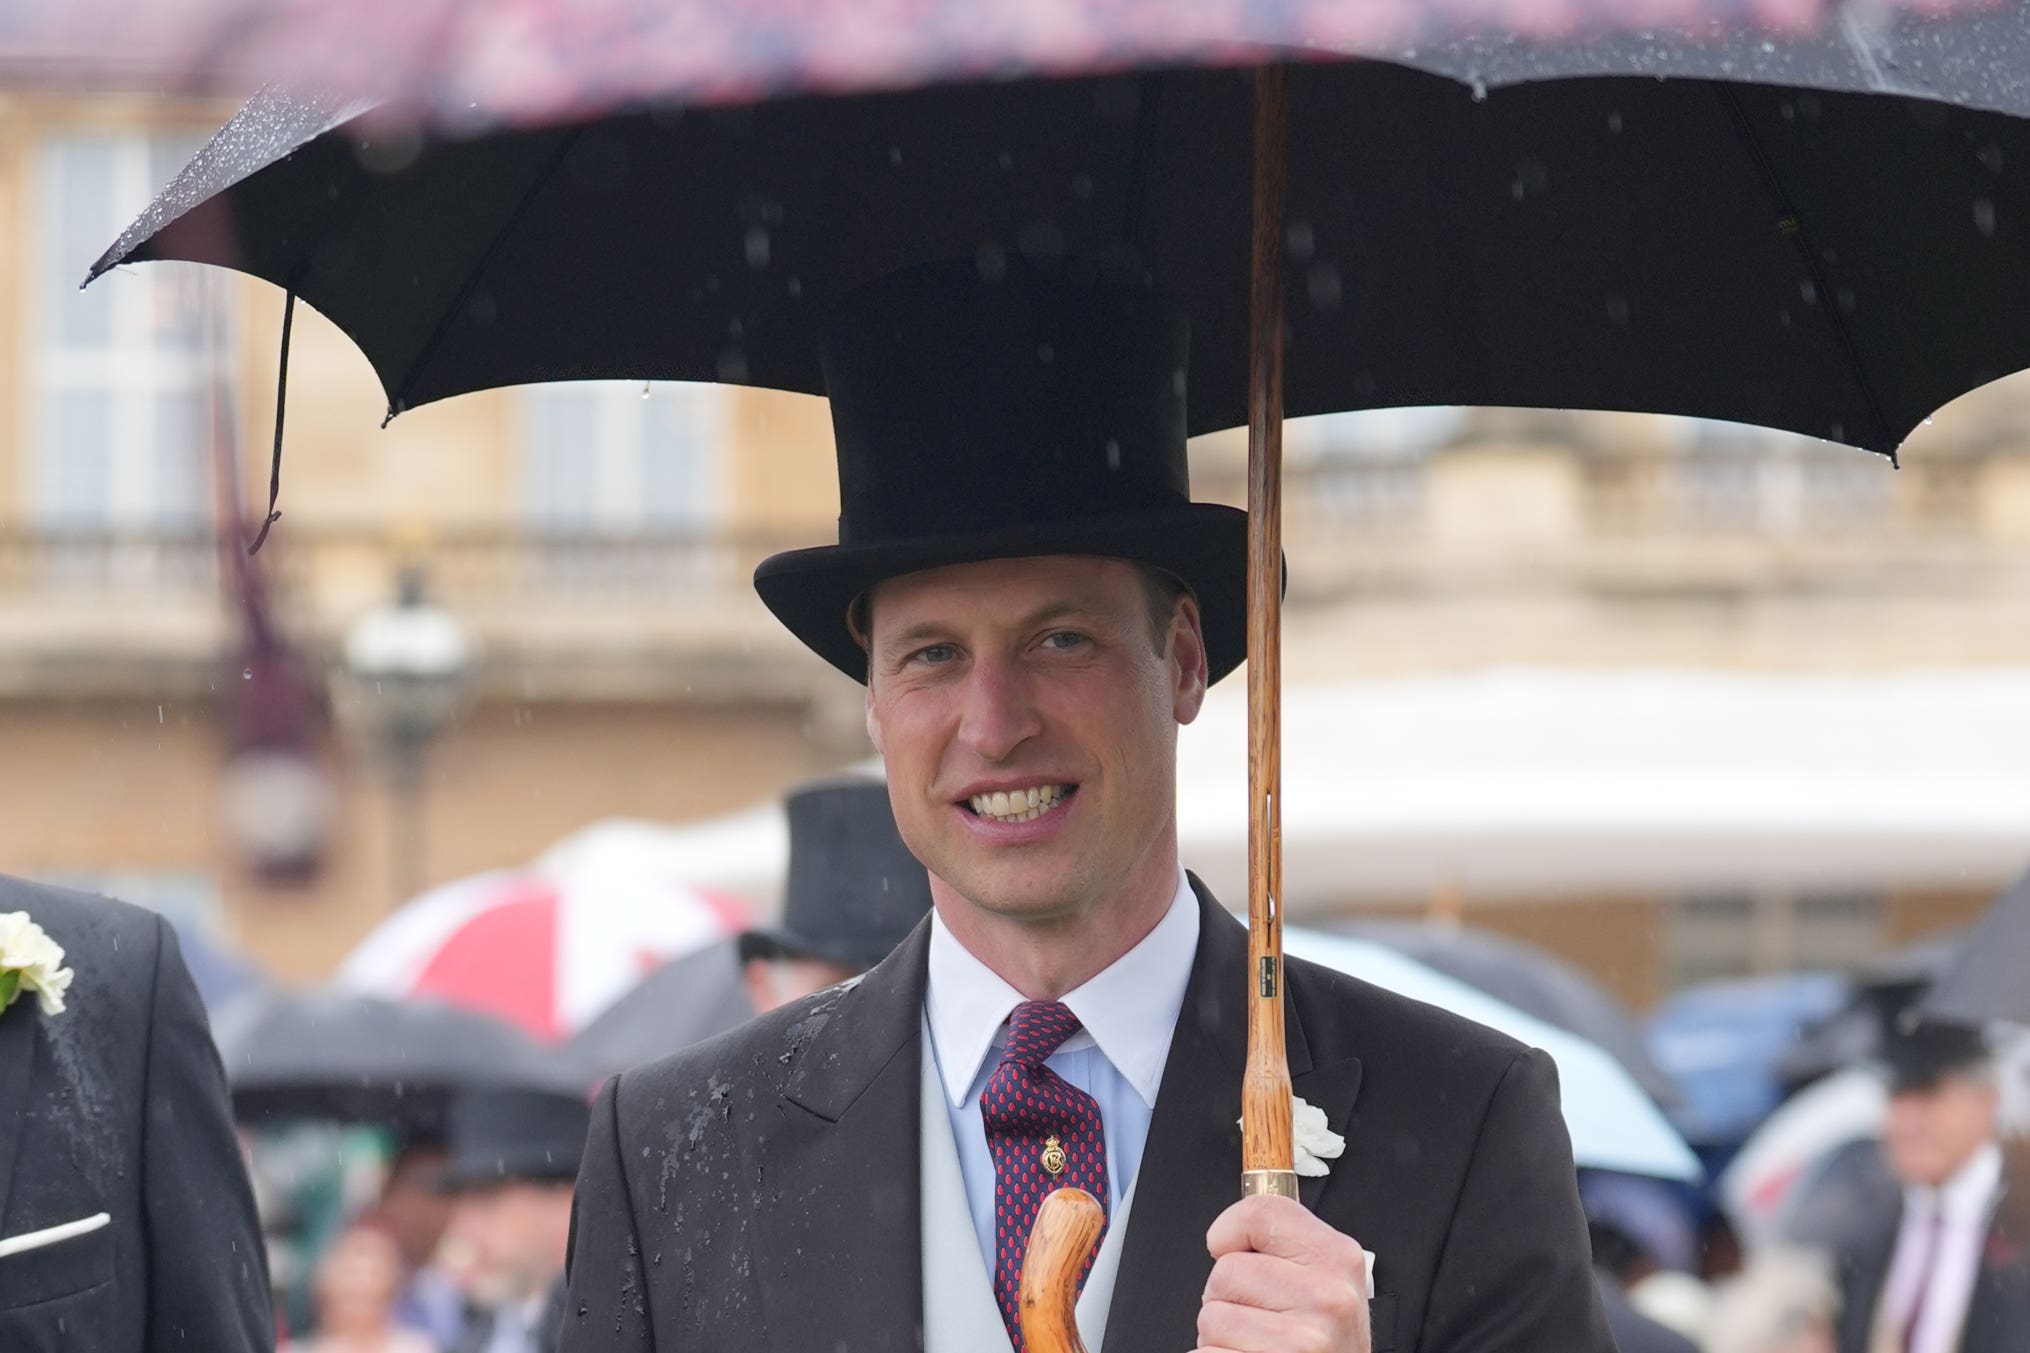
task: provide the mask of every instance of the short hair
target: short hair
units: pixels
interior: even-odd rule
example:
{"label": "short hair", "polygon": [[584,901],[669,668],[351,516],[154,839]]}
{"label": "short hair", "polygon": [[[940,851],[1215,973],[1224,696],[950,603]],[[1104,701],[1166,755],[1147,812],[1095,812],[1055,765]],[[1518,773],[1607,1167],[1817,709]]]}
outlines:
{"label": "short hair", "polygon": [[[1184,597],[1193,595],[1191,588],[1183,579],[1168,571],[1139,560],[1122,560],[1135,570],[1143,594],[1152,645],[1159,656],[1166,652],[1170,624],[1178,601]],[[865,653],[871,651],[871,609],[873,589],[871,587],[848,603],[846,622],[849,632]]]}

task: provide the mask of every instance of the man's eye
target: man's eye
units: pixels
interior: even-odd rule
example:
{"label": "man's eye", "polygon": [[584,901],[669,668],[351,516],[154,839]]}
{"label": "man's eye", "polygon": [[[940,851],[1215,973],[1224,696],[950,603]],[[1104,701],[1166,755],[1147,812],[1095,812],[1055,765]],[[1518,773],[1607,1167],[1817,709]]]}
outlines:
{"label": "man's eye", "polygon": [[1061,631],[1048,635],[1044,641],[1045,646],[1061,651],[1073,649],[1084,645],[1089,642],[1086,636],[1075,632]]}
{"label": "man's eye", "polygon": [[956,658],[956,650],[952,645],[938,644],[924,647],[911,654],[910,661],[934,665],[941,665]]}

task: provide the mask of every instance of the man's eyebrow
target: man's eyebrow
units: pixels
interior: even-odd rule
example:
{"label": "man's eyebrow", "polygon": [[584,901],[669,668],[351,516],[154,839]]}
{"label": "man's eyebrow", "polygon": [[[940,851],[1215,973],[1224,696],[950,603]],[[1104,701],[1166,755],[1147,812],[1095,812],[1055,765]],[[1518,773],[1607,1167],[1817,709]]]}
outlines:
{"label": "man's eyebrow", "polygon": [[[905,627],[882,640],[878,646],[884,652],[892,652],[926,642],[947,640],[951,634],[951,623],[943,620],[925,620]],[[1017,618],[1014,628],[1030,629],[1059,620],[1070,618],[1093,620],[1100,618],[1091,608],[1067,601],[1051,601]]]}

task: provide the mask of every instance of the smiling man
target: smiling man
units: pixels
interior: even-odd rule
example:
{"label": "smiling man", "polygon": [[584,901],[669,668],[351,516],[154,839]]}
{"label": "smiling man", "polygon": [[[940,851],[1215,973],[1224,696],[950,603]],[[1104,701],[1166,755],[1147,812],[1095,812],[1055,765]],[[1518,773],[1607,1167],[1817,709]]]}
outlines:
{"label": "smiling man", "polygon": [[867,719],[904,841],[928,869],[934,914],[868,975],[611,1083],[602,1092],[579,1183],[564,1350],[1019,1350],[1016,1289],[1030,1226],[1045,1192],[1074,1183],[1102,1200],[1108,1228],[1082,1283],[1078,1323],[1094,1353],[1608,1350],[1550,1061],[1490,1031],[1296,960],[1284,982],[1293,1089],[1346,1145],[1304,1181],[1301,1200],[1238,1196],[1246,933],[1181,867],[1175,812],[1177,734],[1245,651],[1244,516],[1187,494],[1183,318],[1147,283],[1073,260],[917,267],[866,286],[836,307],[825,361],[841,470],[840,544],[774,557],[756,573],[761,597],[806,646],[867,687]]}

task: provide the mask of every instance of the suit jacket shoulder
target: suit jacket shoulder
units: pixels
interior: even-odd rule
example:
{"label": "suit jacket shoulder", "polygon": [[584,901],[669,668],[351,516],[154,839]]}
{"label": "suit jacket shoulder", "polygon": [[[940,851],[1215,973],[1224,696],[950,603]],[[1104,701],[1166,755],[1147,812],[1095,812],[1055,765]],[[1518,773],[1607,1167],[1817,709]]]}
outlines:
{"label": "suit jacket shoulder", "polygon": [[0,1236],[21,1235],[107,1214],[105,1225],[54,1245],[0,1260],[0,1345],[11,1353],[86,1346],[114,1351],[195,1348],[234,1353],[273,1347],[261,1233],[232,1127],[223,1076],[203,1009],[168,924],[152,912],[110,900],[11,879],[0,879],[0,911],[25,911],[63,948],[74,977],[61,1014],[48,1016],[29,998],[0,1013]]}

